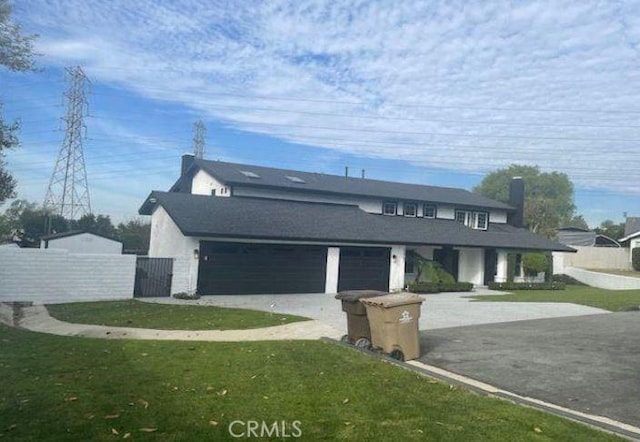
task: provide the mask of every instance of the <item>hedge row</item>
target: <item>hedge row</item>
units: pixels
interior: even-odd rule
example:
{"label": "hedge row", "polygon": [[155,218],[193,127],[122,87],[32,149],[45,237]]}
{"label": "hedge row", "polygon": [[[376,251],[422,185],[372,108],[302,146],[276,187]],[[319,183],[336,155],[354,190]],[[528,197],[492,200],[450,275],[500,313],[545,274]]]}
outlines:
{"label": "hedge row", "polygon": [[410,292],[417,293],[429,293],[452,292],[470,292],[473,288],[473,284],[466,282],[439,283],[427,282],[419,282],[415,283],[409,284],[408,288]]}
{"label": "hedge row", "polygon": [[540,283],[518,282],[506,282],[502,283],[494,282],[490,282],[487,287],[491,290],[507,290],[505,291],[514,290],[565,290],[566,284],[562,282],[546,282]]}

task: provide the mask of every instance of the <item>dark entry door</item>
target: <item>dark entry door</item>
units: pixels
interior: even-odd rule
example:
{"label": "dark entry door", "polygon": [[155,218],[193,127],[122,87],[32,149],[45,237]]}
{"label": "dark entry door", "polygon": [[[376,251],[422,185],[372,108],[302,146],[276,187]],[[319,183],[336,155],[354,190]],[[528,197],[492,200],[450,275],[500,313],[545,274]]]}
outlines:
{"label": "dark entry door", "polygon": [[484,260],[485,264],[484,275],[484,285],[488,285],[489,283],[494,281],[497,270],[497,253],[496,249],[485,249],[485,253]]}
{"label": "dark entry door", "polygon": [[388,291],[389,287],[390,263],[390,248],[360,247],[341,247],[340,252],[339,274],[338,285],[338,291],[365,289]]}
{"label": "dark entry door", "polygon": [[168,297],[171,293],[173,258],[159,258],[137,257],[136,262],[136,269],[134,289],[134,297]]}
{"label": "dark entry door", "polygon": [[221,242],[200,242],[198,282],[198,293],[203,295],[220,294],[273,294],[296,293],[321,293],[325,291],[327,247],[277,244],[256,244]]}
{"label": "dark entry door", "polygon": [[434,261],[435,261],[442,265],[442,267],[454,277],[456,281],[458,281],[459,261],[459,251],[454,249],[450,247],[445,247],[443,248],[434,250]]}

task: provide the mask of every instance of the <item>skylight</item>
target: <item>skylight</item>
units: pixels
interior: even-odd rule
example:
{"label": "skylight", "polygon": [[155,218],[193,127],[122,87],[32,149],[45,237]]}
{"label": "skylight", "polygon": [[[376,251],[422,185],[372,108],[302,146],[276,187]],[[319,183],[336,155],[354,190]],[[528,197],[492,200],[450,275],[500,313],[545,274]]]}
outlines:
{"label": "skylight", "polygon": [[296,176],[286,176],[287,179],[294,183],[304,184],[305,182],[304,180]]}
{"label": "skylight", "polygon": [[261,178],[259,177],[261,176],[253,172],[244,170],[240,170],[241,173],[245,176],[249,178],[257,179]]}

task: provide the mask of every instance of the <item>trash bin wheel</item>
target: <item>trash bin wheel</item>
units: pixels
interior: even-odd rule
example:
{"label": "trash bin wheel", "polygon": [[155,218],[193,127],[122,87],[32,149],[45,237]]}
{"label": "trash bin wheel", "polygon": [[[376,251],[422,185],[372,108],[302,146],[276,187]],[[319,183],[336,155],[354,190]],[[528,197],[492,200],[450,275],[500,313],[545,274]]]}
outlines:
{"label": "trash bin wheel", "polygon": [[368,338],[362,337],[358,339],[357,339],[355,343],[355,346],[358,348],[369,349],[371,348],[371,342]]}
{"label": "trash bin wheel", "polygon": [[395,349],[391,351],[392,352],[388,355],[392,358],[404,362],[405,358],[404,357],[404,353],[399,349]]}
{"label": "trash bin wheel", "polygon": [[344,343],[351,343],[351,342],[348,335],[346,334],[341,337],[340,341]]}

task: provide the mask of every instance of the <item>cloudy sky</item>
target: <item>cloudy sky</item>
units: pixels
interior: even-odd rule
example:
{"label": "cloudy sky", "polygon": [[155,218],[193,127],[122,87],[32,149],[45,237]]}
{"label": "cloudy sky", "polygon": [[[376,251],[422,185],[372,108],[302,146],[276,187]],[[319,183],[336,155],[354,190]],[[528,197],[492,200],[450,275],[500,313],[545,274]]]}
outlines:
{"label": "cloudy sky", "polygon": [[14,2],[14,18],[27,33],[38,33],[39,72],[27,74],[0,73],[0,93],[6,118],[22,118],[22,148],[8,155],[9,166],[19,181],[19,197],[42,202],[64,132],[64,67],[80,65],[91,82],[84,146],[93,212],[111,214],[115,220],[130,219],[151,189],[166,190],[178,176],[180,155],[191,150],[194,121],[203,120],[208,128],[205,158],[339,174],[348,166],[354,175],[365,169],[369,178],[472,188],[486,173],[515,162],[567,173],[575,184],[578,209],[593,226],[608,218],[622,222],[624,212],[640,216],[640,3],[636,1],[541,1],[537,2],[467,1],[210,1],[166,1],[22,0]]}

